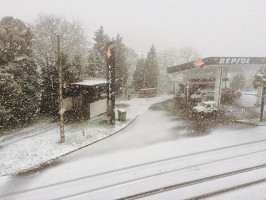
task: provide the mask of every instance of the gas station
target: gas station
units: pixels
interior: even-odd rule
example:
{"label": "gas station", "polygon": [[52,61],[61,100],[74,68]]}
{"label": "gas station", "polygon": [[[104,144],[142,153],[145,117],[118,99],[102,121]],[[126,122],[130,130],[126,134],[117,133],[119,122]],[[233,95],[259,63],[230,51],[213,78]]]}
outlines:
{"label": "gas station", "polygon": [[[201,59],[200,58],[195,61],[190,62],[166,68],[169,76],[172,80],[174,84],[173,89],[175,94],[177,93],[181,93],[185,100],[185,103],[189,103],[191,99],[191,95],[195,93],[198,89],[204,89],[209,90],[213,92],[213,100],[217,102],[218,106],[220,106],[221,100],[221,92],[222,88],[226,88],[230,79],[227,75],[234,73],[236,74],[241,73],[248,73],[248,76],[253,77],[258,70],[266,69],[266,57],[209,57]],[[257,91],[262,91],[260,87],[259,86]],[[259,92],[257,97],[261,96],[260,92]]]}

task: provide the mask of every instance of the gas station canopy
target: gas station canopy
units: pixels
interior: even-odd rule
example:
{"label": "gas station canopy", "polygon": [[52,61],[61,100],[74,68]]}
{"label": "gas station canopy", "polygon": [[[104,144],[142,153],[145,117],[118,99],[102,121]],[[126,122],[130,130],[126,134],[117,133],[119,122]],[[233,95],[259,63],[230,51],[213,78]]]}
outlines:
{"label": "gas station canopy", "polygon": [[260,66],[265,66],[266,64],[266,57],[208,57],[202,59],[202,65],[200,66],[197,65],[194,61],[170,67],[167,68],[167,73],[172,73],[184,71],[192,69],[201,68],[203,68],[207,66],[217,67],[228,66],[241,66],[246,65],[253,66],[251,65]]}

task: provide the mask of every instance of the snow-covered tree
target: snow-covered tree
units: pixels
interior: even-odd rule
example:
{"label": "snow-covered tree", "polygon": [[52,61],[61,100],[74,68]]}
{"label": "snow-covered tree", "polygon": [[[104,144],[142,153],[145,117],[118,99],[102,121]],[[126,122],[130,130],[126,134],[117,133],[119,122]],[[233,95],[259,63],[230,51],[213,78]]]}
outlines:
{"label": "snow-covered tree", "polygon": [[70,22],[64,18],[58,17],[51,15],[40,15],[31,28],[32,28],[34,35],[34,39],[33,44],[35,57],[41,67],[46,66],[54,65],[57,61],[57,36],[60,35],[60,48],[62,52],[68,55],[71,61],[76,55],[86,55],[87,51],[88,43],[83,28],[79,22],[75,21]]}
{"label": "snow-covered tree", "polygon": [[199,54],[193,47],[183,47],[185,48],[181,48],[180,51],[180,57],[183,61],[184,62],[189,62],[194,61],[201,56]]}
{"label": "snow-covered tree", "polygon": [[173,78],[170,78],[167,72],[167,68],[173,66],[180,64],[180,60],[179,53],[177,49],[167,49],[163,51],[162,51],[158,54],[159,72],[159,84],[158,88],[159,92],[170,92],[174,86],[175,82],[174,82]]}
{"label": "snow-covered tree", "polygon": [[42,92],[41,107],[41,111],[44,112],[50,111],[55,112],[57,111],[57,106],[55,103],[57,100],[57,90],[53,86],[54,82],[57,82],[58,73],[57,70],[57,36],[60,35],[60,48],[62,53],[66,56],[69,63],[72,63],[67,67],[71,66],[71,70],[68,70],[68,72],[64,72],[64,69],[69,69],[62,65],[63,73],[72,73],[72,75],[68,74],[69,78],[71,76],[76,78],[76,80],[72,79],[70,80],[77,81],[82,78],[83,71],[71,65],[74,61],[76,57],[80,58],[79,64],[84,66],[82,58],[84,58],[87,52],[88,43],[85,36],[84,31],[81,25],[77,21],[70,22],[64,18],[57,17],[50,15],[45,15],[43,16],[39,16],[32,28],[34,35],[34,43],[33,43],[35,59],[41,69],[42,83],[41,81]]}
{"label": "snow-covered tree", "polygon": [[133,77],[133,86],[136,91],[137,91],[145,87],[145,66],[146,68],[145,60],[146,59],[142,58],[138,60],[135,70]]}
{"label": "snow-covered tree", "polygon": [[129,48],[128,47],[125,53],[126,61],[126,62],[128,66],[128,86],[130,87],[134,86],[132,85],[133,83],[133,78],[136,66],[139,60],[139,56],[137,54],[133,49]]}
{"label": "snow-covered tree", "polygon": [[116,82],[119,87],[118,93],[121,93],[124,88],[125,88],[127,84],[128,74],[128,64],[126,58],[126,51],[127,49],[124,43],[123,42],[123,38],[118,34],[115,40],[115,58],[116,76]]}
{"label": "snow-covered tree", "polygon": [[26,56],[30,56],[32,52],[31,47],[30,49],[33,35],[29,27],[26,26],[22,21],[18,19],[14,19],[13,17],[5,17],[1,20],[0,25],[1,25],[0,30],[0,48],[1,46],[0,53],[0,64],[4,64],[19,58]]}
{"label": "snow-covered tree", "polygon": [[86,70],[86,73],[89,77],[106,78],[107,71],[106,66],[106,45],[108,41],[109,43],[109,38],[104,32],[104,30],[102,26],[101,25],[100,29],[95,32],[95,35],[93,39],[94,40],[94,44],[92,49],[89,52],[88,62],[89,62],[88,66]]}
{"label": "snow-covered tree", "polygon": [[75,56],[71,62],[68,55],[62,52],[61,56],[62,74],[62,78],[63,82],[69,83],[73,82],[78,81],[81,79],[81,70],[82,66],[81,61],[81,57],[79,56]]}
{"label": "snow-covered tree", "polygon": [[156,51],[154,46],[152,46],[149,51],[147,55],[146,64],[146,75],[145,82],[146,80],[145,86],[148,88],[157,88],[159,79],[159,68]]}
{"label": "snow-covered tree", "polygon": [[38,98],[38,78],[37,67],[32,58],[32,33],[29,27],[25,25],[25,23],[18,19],[14,19],[13,17],[4,17],[0,22],[0,117],[0,124],[4,125],[16,124],[33,120],[38,112],[39,105]]}
{"label": "snow-covered tree", "polygon": [[[72,74],[73,78],[73,81],[82,80],[84,78],[83,75],[84,74],[79,73],[84,71],[83,67],[84,67],[83,59],[82,55],[75,55],[73,59],[72,58],[72,63],[69,69],[71,74]],[[72,80],[71,81],[72,83]]]}

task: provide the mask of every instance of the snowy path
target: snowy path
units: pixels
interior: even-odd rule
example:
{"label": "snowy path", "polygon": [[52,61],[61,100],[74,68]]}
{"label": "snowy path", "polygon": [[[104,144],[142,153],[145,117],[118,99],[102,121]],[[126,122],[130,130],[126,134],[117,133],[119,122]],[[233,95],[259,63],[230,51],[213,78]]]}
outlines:
{"label": "snowy path", "polygon": [[104,115],[99,116],[89,120],[79,121],[65,125],[65,133],[66,141],[64,144],[60,144],[59,125],[55,123],[42,123],[31,126],[8,135],[2,136],[0,139],[0,176],[3,175],[15,174],[37,168],[45,164],[49,163],[53,160],[59,157],[74,151],[112,135],[124,128],[136,118],[140,114],[144,112],[151,104],[160,102],[171,99],[172,95],[164,95],[149,99],[141,98],[132,99],[131,101],[122,101],[116,103],[126,105],[127,117],[127,121],[123,122],[117,121],[114,126],[107,123],[107,117]]}

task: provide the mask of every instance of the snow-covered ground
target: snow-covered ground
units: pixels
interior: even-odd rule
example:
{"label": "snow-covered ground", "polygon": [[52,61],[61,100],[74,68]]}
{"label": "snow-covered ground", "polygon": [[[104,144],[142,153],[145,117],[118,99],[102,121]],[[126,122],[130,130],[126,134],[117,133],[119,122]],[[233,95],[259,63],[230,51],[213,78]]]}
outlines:
{"label": "snow-covered ground", "polygon": [[[173,97],[170,94],[153,98],[135,98],[129,101],[121,101],[117,102],[117,109],[122,109],[127,111],[127,121],[125,122],[116,121],[115,126],[108,124],[106,115],[102,115],[91,119],[90,120],[77,122],[65,125],[65,130],[66,142],[62,144],[59,143],[60,139],[60,134],[59,125],[56,123],[40,122],[22,130],[14,131],[9,135],[5,135],[0,138],[0,175],[14,174],[36,168],[43,164],[48,163],[54,159],[105,138],[113,134],[127,126],[131,122],[140,114],[144,112],[152,104],[164,101]],[[256,96],[252,93],[243,93],[242,97],[238,100],[238,104],[245,107],[253,107],[256,102]]]}
{"label": "snow-covered ground", "polygon": [[257,92],[255,91],[251,91],[249,92],[242,92],[242,96],[238,99],[235,101],[240,105],[246,107],[251,107],[255,106],[255,105],[257,101]]}
{"label": "snow-covered ground", "polygon": [[[266,161],[265,151],[266,135],[264,127],[239,125],[233,126],[217,127],[207,134],[201,135],[189,136],[186,122],[176,118],[167,112],[155,109],[150,109],[140,115],[130,127],[107,139],[68,155],[60,158],[50,167],[33,172],[14,176],[6,176],[0,177],[0,198],[5,199],[79,199],[118,199],[148,191],[155,190],[174,185],[181,186],[176,189],[146,197],[146,199],[189,199],[195,196],[218,191],[266,178],[265,167],[249,170],[257,166],[265,165]],[[257,194],[248,193],[250,198],[265,199],[265,194],[261,188],[252,186],[253,190],[248,190]],[[236,199],[237,192],[233,192],[228,199]],[[265,181],[261,187],[265,188]]]}
{"label": "snow-covered ground", "polygon": [[60,133],[59,126],[54,123],[44,123],[36,124],[24,130],[22,136],[17,134],[15,139],[7,135],[0,138],[1,145],[0,148],[0,176],[14,174],[36,168],[43,164],[48,163],[54,159],[105,138],[117,132],[127,126],[131,122],[140,114],[146,110],[152,104],[164,101],[172,98],[171,94],[152,98],[136,98],[129,101],[123,101],[117,102],[117,107],[119,110],[119,105],[123,105],[123,110],[127,110],[127,118],[126,122],[116,121],[116,125],[110,125],[107,121],[106,115],[99,116],[86,121],[77,122],[65,125],[65,143],[59,143],[60,139]]}
{"label": "snow-covered ground", "polygon": [[[27,173],[16,176],[6,176],[0,177],[0,198],[9,199],[117,199],[155,190],[160,191],[152,196],[145,197],[144,199],[187,199],[201,195],[214,193],[247,184],[252,184],[248,187],[235,189],[225,193],[221,193],[221,199],[236,199],[240,190],[242,199],[265,199],[265,167],[266,163],[265,150],[266,136],[265,127],[234,124],[230,124],[226,126],[217,126],[213,128],[206,134],[197,133],[192,135],[189,129],[192,125],[178,116],[172,115],[163,105],[171,106],[170,102],[148,108],[150,104],[166,100],[171,98],[171,96],[148,99],[135,99],[117,103],[117,108],[122,108],[128,112],[128,120],[132,119],[139,114],[138,118],[127,128],[107,139],[60,158],[53,165],[35,172]],[[102,122],[106,119],[102,116],[91,120],[92,124],[108,126]],[[163,188],[176,185],[177,187],[162,193]],[[82,123],[75,126],[71,125],[73,130],[77,129],[81,130]],[[57,132],[57,143],[59,140],[59,132]],[[264,180],[264,182],[256,183]]]}

